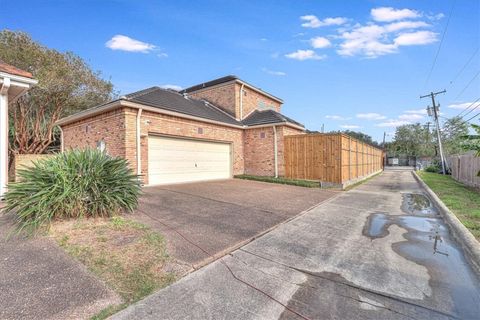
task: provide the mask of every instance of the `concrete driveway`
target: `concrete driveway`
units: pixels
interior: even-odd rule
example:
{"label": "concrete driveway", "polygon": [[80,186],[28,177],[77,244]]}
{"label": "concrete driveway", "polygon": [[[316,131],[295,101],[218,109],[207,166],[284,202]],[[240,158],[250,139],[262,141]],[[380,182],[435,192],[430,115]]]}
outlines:
{"label": "concrete driveway", "polygon": [[288,222],[226,256],[187,276],[174,284],[131,306],[113,317],[113,319],[360,319],[477,319],[480,312],[480,282],[466,261],[459,246],[450,236],[444,222],[409,171],[397,170],[386,172],[363,185],[336,197],[299,217]]}
{"label": "concrete driveway", "polygon": [[[188,266],[196,268],[212,260],[212,256],[220,256],[264,233],[279,224],[288,220],[304,211],[329,199],[340,192],[292,186],[235,179],[229,180],[143,188],[144,194],[141,198],[139,208],[133,217],[161,232],[167,239],[169,253],[180,262],[184,262]],[[185,234],[190,242],[181,236]],[[179,231],[181,235],[171,229]],[[192,241],[199,246],[192,245]]]}

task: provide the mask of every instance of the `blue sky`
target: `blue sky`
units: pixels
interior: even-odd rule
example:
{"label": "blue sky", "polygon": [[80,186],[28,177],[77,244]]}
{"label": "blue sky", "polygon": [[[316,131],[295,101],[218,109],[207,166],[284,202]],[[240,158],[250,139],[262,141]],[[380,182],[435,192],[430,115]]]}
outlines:
{"label": "blue sky", "polygon": [[[8,1],[8,14],[1,14],[0,29],[23,30],[43,44],[61,51],[72,51],[84,58],[90,65],[112,81],[120,93],[127,93],[155,85],[186,87],[229,74],[235,74],[248,82],[284,99],[283,113],[305,124],[308,129],[319,130],[324,123],[326,130],[351,129],[366,132],[381,141],[384,132],[393,133],[397,124],[428,121],[423,111],[429,101],[419,99],[419,95],[435,90],[447,89],[447,93],[438,97],[444,117],[454,116],[480,97],[480,21],[480,5],[478,0],[458,0],[450,11],[455,0],[421,1],[272,1],[243,1]],[[434,69],[428,77],[450,13],[451,17]]]}

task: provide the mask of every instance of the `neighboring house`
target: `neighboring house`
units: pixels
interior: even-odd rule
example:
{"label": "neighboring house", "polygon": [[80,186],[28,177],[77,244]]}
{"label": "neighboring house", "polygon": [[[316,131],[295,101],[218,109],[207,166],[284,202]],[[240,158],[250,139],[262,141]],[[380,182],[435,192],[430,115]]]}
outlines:
{"label": "neighboring house", "polygon": [[32,78],[32,74],[28,72],[7,64],[0,60],[0,197],[1,199],[6,191],[6,187],[8,180],[8,132],[9,128],[8,121],[8,104],[13,102],[19,97],[26,92],[29,88],[38,82]]}
{"label": "neighboring house", "polygon": [[152,185],[231,178],[235,174],[247,174],[269,176],[283,176],[285,171],[283,151],[284,136],[305,133],[303,125],[281,114],[282,100],[234,76],[228,76],[188,88],[180,92],[153,87],[124,96],[118,99],[59,120],[58,124],[62,129],[62,148],[66,149],[92,147],[105,150],[109,155],[125,157],[137,173],[142,175],[145,184]]}

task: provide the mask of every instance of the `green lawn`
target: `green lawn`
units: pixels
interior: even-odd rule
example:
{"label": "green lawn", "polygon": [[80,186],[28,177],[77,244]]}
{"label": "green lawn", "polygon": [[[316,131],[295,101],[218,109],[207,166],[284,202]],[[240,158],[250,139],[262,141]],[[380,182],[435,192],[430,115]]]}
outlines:
{"label": "green lawn", "polygon": [[466,186],[456,181],[450,177],[435,173],[431,173],[419,171],[418,174],[422,179],[438,196],[444,203],[459,219],[471,232],[475,236],[477,240],[480,240],[480,192],[472,188]]}
{"label": "green lawn", "polygon": [[235,178],[247,180],[251,180],[265,182],[283,184],[313,188],[319,188],[320,186],[320,182],[318,181],[314,181],[302,180],[282,178],[280,176],[279,178],[263,176],[245,175],[236,175]]}

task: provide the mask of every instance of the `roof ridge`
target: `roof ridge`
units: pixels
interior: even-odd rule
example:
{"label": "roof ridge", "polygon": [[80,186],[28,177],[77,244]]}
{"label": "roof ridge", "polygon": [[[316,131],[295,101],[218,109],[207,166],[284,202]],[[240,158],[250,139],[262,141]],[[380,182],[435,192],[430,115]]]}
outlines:
{"label": "roof ridge", "polygon": [[157,86],[153,86],[151,87],[134,92],[123,96],[121,97],[129,100],[132,99],[137,98],[144,95],[160,89],[162,89],[161,88]]}

